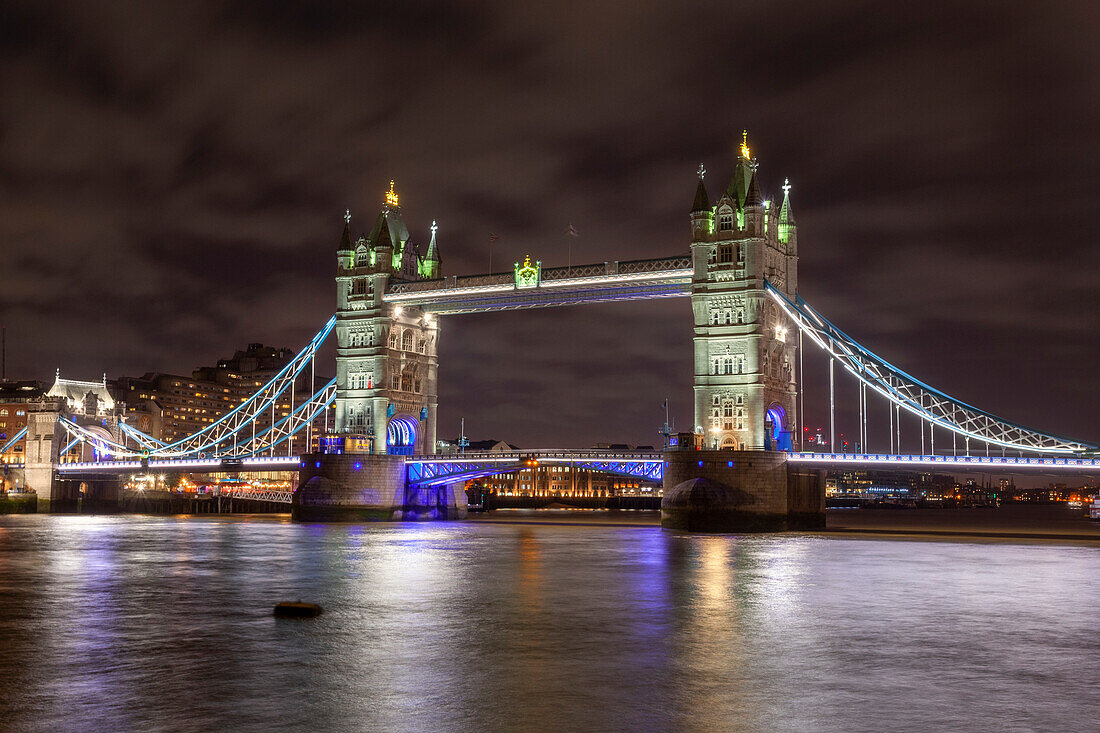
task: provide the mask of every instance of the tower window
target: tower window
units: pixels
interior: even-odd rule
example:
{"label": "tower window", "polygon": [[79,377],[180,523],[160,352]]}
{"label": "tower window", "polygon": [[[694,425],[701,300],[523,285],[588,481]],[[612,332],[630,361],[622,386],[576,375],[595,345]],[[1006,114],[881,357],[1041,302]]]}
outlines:
{"label": "tower window", "polygon": [[718,261],[721,263],[727,263],[732,261],[732,255],[733,249],[732,245],[725,244],[718,247]]}
{"label": "tower window", "polygon": [[732,213],[724,212],[719,215],[719,229],[723,231],[729,231],[733,229],[733,220]]}

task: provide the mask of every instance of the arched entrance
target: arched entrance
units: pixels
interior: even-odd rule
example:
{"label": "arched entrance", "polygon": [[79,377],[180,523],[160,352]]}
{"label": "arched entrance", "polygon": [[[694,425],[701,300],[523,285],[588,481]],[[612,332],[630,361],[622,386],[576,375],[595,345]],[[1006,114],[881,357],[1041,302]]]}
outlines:
{"label": "arched entrance", "polygon": [[792,449],[791,431],[786,424],[786,412],[781,405],[773,403],[769,408],[765,417],[766,449],[771,450],[788,451]]}
{"label": "arched entrance", "polygon": [[391,455],[413,455],[415,449],[417,433],[417,422],[412,418],[407,416],[393,417],[388,426],[387,433],[387,453]]}

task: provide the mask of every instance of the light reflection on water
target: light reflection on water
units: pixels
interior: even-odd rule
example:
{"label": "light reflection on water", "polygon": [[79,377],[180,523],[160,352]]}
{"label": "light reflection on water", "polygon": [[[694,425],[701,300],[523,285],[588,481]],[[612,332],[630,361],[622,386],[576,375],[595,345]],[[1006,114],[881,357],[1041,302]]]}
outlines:
{"label": "light reflection on water", "polygon": [[[0,728],[7,730],[298,730],[928,730],[933,729],[1094,730],[1098,711],[1097,551],[1090,547],[830,539],[794,535],[742,537],[678,535],[650,527],[626,528],[480,524],[298,525],[281,520],[47,517],[0,517]],[[324,616],[305,622],[275,620],[269,613],[275,601],[300,598],[324,604]]]}

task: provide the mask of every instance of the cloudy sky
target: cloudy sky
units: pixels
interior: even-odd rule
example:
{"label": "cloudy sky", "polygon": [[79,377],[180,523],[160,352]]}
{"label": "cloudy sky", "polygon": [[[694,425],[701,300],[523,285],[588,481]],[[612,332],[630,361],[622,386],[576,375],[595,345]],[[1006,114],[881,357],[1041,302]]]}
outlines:
{"label": "cloudy sky", "polygon": [[[566,227],[578,229],[574,262],[666,256],[686,251],[695,168],[704,161],[712,191],[726,182],[742,128],[748,128],[766,194],[790,177],[799,229],[801,293],[817,308],[880,354],[944,391],[1006,417],[1084,439],[1100,440],[1100,247],[1100,155],[1100,6],[1093,2],[827,3],[816,2],[442,3],[261,2],[0,2],[0,319],[7,328],[9,379],[138,374],[152,370],[187,373],[254,341],[298,348],[335,308],[334,253],[347,207],[357,228],[368,228],[393,177],[415,239],[437,219],[445,274],[486,271],[489,232],[499,233],[493,264],[509,263],[528,252],[550,266],[566,262]],[[470,436],[503,438],[524,446],[654,442],[666,395],[681,427],[691,424],[690,310],[686,299],[448,318],[442,325],[440,435],[454,434],[463,415]],[[824,421],[823,362],[807,356],[807,422]]]}

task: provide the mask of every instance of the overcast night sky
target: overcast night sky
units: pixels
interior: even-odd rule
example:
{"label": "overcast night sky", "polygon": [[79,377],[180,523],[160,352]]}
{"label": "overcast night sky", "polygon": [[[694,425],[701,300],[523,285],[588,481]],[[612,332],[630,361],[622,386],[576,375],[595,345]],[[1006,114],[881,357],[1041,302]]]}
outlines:
{"label": "overcast night sky", "polygon": [[[7,328],[8,378],[112,377],[156,370],[186,374],[254,341],[299,349],[335,307],[335,252],[347,207],[356,232],[369,229],[392,177],[415,241],[437,220],[445,275],[486,271],[488,234],[495,231],[494,265],[501,270],[528,252],[549,266],[566,264],[566,227],[577,227],[574,262],[661,257],[687,252],[696,167],[705,162],[711,194],[726,185],[742,129],[747,127],[767,196],[789,176],[799,232],[799,290],[809,302],[880,355],[950,394],[1010,419],[1085,440],[1100,441],[1100,298],[1100,195],[1100,3],[840,3],[822,2],[438,3],[257,2],[103,3],[0,2],[0,319]],[[521,446],[656,442],[663,398],[670,396],[679,427],[691,425],[691,326],[687,299],[446,318],[440,348],[440,437],[455,436],[462,415],[471,438],[504,438]],[[808,423],[824,421],[821,362],[807,347]]]}

